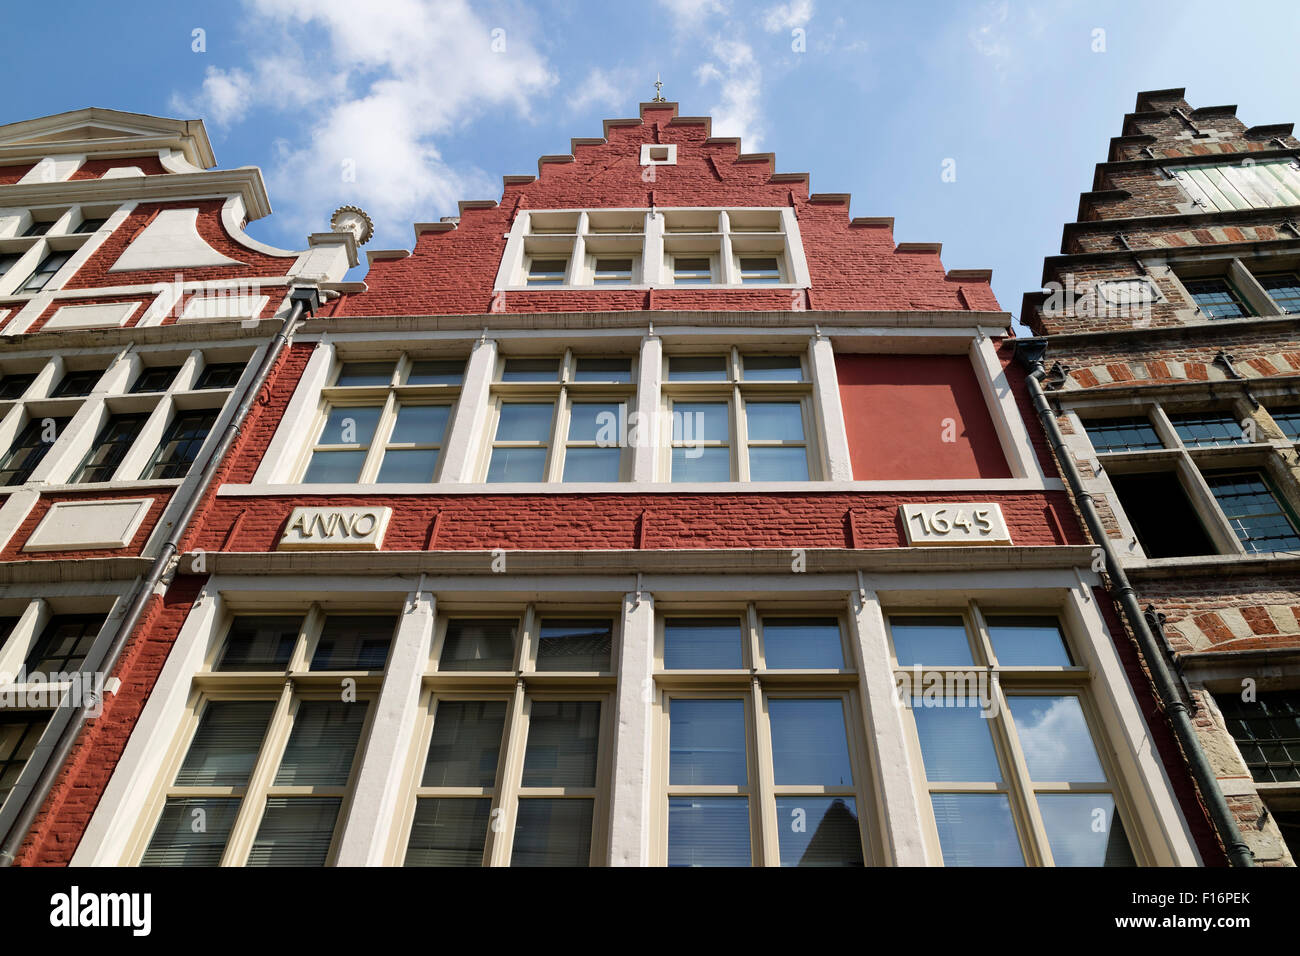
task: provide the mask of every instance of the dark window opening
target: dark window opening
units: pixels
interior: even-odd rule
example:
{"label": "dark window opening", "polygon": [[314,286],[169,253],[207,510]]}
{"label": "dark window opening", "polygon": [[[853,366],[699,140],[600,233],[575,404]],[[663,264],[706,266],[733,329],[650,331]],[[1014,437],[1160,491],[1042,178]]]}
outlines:
{"label": "dark window opening", "polygon": [[1217,551],[1179,481],[1173,471],[1133,475],[1111,474],[1111,483],[1147,557],[1158,558],[1213,554]]}

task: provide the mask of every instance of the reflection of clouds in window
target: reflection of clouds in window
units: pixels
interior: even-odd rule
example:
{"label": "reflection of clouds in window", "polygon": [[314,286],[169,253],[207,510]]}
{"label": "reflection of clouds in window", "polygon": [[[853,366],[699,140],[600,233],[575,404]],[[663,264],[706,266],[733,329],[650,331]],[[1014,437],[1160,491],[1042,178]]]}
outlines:
{"label": "reflection of clouds in window", "polygon": [[1008,700],[1031,777],[1034,781],[1103,781],[1105,777],[1097,757],[1078,697],[1044,697],[1010,696]]}

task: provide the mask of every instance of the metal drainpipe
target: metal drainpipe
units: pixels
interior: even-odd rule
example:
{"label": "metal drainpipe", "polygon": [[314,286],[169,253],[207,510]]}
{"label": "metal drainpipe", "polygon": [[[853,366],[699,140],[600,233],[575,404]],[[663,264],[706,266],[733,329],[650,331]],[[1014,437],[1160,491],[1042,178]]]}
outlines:
{"label": "metal drainpipe", "polygon": [[[127,612],[122,618],[101,665],[103,674],[111,675],[150,598],[165,576],[193,517],[231,447],[276,361],[290,340],[294,328],[305,309],[314,315],[320,303],[320,291],[311,286],[297,286],[290,291],[291,310],[264,356],[253,380],[249,385],[219,442],[208,459],[192,494],[145,578],[136,589]],[[12,865],[33,823],[71,752],[87,716],[87,702],[79,706],[66,723],[33,789],[27,796],[0,849],[0,868]]]}
{"label": "metal drainpipe", "polygon": [[1027,380],[1031,398],[1063,473],[1094,540],[1102,549],[1111,583],[1110,594],[1120,604],[1126,620],[1137,639],[1141,653],[1153,679],[1158,699],[1180,743],[1212,822],[1225,847],[1230,867],[1254,867],[1254,859],[1242,836],[1195,730],[1186,703],[1182,700],[1140,606],[1135,592],[1104,529],[1094,504],[1086,491],[1040,382],[1046,371],[1044,365],[1046,342],[1022,339],[1017,345],[1016,357],[1029,372]]}

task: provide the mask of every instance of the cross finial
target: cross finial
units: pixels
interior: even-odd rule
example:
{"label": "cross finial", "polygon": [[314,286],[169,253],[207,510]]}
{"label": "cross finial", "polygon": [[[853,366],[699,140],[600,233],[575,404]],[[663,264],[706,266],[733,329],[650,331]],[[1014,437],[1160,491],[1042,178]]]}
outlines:
{"label": "cross finial", "polygon": [[662,95],[662,83],[660,74],[657,71],[655,86],[656,90],[656,94],[652,102],[667,102]]}

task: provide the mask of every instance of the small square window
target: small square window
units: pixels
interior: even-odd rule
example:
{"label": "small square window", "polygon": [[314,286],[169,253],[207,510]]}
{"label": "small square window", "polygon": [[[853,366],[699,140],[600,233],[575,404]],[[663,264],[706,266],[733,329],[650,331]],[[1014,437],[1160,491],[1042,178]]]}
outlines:
{"label": "small square window", "polygon": [[83,397],[90,394],[102,375],[104,370],[96,369],[92,370],[71,371],[66,374],[52,393],[50,397]]}
{"label": "small square window", "polygon": [[781,382],[803,382],[802,364],[799,355],[745,355],[743,359],[743,378],[748,382],[762,381]]}
{"label": "small square window", "polygon": [[1300,312],[1300,277],[1293,273],[1258,276],[1261,285],[1268,293],[1278,307],[1287,313],[1295,313]]}
{"label": "small square window", "polygon": [[566,274],[568,264],[567,259],[531,259],[529,266],[527,280],[527,285],[548,285],[563,284]]}
{"label": "small square window", "polygon": [[46,234],[54,224],[52,220],[34,220],[22,234],[22,237],[31,237],[42,236]]}
{"label": "small square window", "polygon": [[83,234],[94,233],[104,226],[107,220],[106,218],[93,218],[89,219],[83,219],[78,225],[74,231],[75,234]]}
{"label": "small square window", "polygon": [[387,387],[391,382],[394,369],[394,362],[344,362],[335,382],[335,387]]}
{"label": "small square window", "polygon": [[783,278],[781,272],[779,259],[775,257],[741,257],[739,261],[741,279],[742,283],[756,285],[769,284],[779,284]]}
{"label": "small square window", "polygon": [[670,356],[668,377],[671,382],[728,382],[727,358],[720,356],[693,357],[689,356]]}
{"label": "small square window", "polygon": [[11,400],[20,398],[35,380],[36,374],[18,374],[6,375],[0,379],[0,400]]}
{"label": "small square window", "polygon": [[559,379],[559,359],[505,359],[500,381],[505,382],[553,382]]}
{"label": "small square window", "polygon": [[675,285],[708,285],[713,283],[711,260],[707,257],[686,257],[676,256],[673,261],[673,281]]}
{"label": "small square window", "polygon": [[1247,307],[1233,286],[1223,278],[1213,278],[1200,280],[1186,280],[1182,283],[1202,313],[1213,319],[1236,318],[1251,316],[1253,312]]}
{"label": "small square window", "polygon": [[325,622],[309,669],[316,671],[381,670],[385,665],[397,620],[389,616],[328,616]]}
{"label": "small square window", "polygon": [[413,362],[405,384],[410,385],[460,385],[463,379],[465,363],[459,359],[452,360],[426,360]]}
{"label": "small square window", "polygon": [[1169,417],[1184,445],[1191,447],[1201,447],[1239,443],[1245,441],[1245,432],[1232,414],[1217,412],[1198,412],[1196,413],[1170,414]]}
{"label": "small square window", "polygon": [[641,144],[640,151],[640,165],[675,165],[677,157],[677,144]]}
{"label": "small square window", "polygon": [[1083,422],[1094,449],[1099,453],[1131,451],[1162,448],[1163,444],[1150,422],[1145,416],[1117,418],[1090,419]]}
{"label": "small square window", "polygon": [[302,623],[302,618],[295,616],[237,616],[230,628],[222,655],[214,669],[218,671],[282,671],[287,669]]}
{"label": "small square window", "polygon": [[633,258],[597,258],[595,265],[593,279],[593,284],[631,284],[633,275]]}
{"label": "small square window", "polygon": [[144,368],[130,390],[130,394],[151,393],[165,391],[174,380],[179,370],[179,366],[159,366]]}
{"label": "small square window", "polygon": [[17,291],[21,293],[41,291],[72,256],[71,252],[57,251],[48,253],[29,277]]}
{"label": "small square window", "polygon": [[218,389],[231,388],[237,383],[247,364],[242,362],[207,364],[204,368],[195,385],[195,390]]}
{"label": "small square window", "polygon": [[576,361],[574,382],[591,382],[630,383],[632,379],[631,359],[603,359],[580,357]]}

